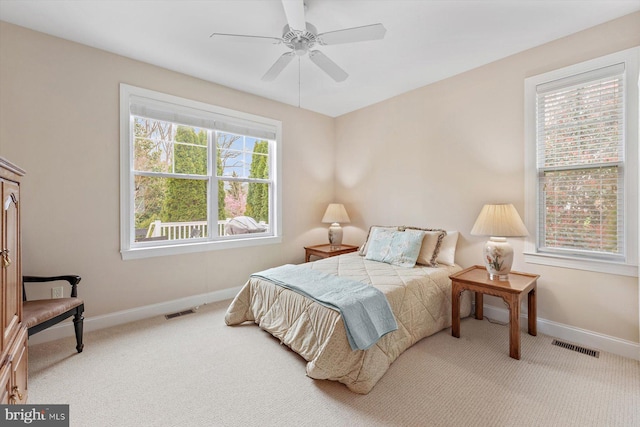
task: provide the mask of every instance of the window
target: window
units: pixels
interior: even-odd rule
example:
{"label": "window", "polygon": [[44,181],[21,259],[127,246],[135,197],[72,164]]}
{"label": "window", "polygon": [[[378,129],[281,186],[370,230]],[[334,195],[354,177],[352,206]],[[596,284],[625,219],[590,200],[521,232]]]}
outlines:
{"label": "window", "polygon": [[527,79],[525,83],[526,157],[526,220],[530,233],[525,252],[525,261],[545,264],[627,275],[637,276],[638,251],[638,48]]}
{"label": "window", "polygon": [[136,258],[280,242],[279,154],[280,122],[127,85],[121,84],[121,252],[124,259]]}

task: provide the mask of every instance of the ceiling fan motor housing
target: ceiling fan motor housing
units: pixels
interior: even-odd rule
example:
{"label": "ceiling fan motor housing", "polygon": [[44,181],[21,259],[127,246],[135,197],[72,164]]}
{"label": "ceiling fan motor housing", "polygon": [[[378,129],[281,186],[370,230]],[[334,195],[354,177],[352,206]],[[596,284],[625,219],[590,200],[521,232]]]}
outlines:
{"label": "ceiling fan motor housing", "polygon": [[317,41],[317,31],[316,27],[309,23],[306,23],[306,31],[293,30],[286,24],[283,29],[283,35],[282,37],[284,44],[293,50],[295,54],[301,56],[307,53],[309,49],[313,47]]}

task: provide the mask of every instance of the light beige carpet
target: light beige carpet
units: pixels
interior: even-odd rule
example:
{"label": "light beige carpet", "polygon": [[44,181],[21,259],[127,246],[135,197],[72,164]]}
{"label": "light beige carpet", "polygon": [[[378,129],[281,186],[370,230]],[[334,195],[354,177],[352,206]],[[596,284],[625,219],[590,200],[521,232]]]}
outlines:
{"label": "light beige carpet", "polygon": [[454,426],[640,426],[640,362],[601,352],[598,359],[552,345],[551,337],[522,335],[522,360],[508,358],[508,327],[470,318],[462,320],[461,339],[452,338],[448,329],[421,341],[400,356],[369,395],[356,395],[339,383],[311,379],[305,376],[305,361],[252,323],[229,328],[222,320],[229,301],[203,306],[194,314],[168,320],[159,317],[85,334],[85,352],[77,355],[73,338],[31,346],[29,350],[29,404],[70,403],[71,426]]}

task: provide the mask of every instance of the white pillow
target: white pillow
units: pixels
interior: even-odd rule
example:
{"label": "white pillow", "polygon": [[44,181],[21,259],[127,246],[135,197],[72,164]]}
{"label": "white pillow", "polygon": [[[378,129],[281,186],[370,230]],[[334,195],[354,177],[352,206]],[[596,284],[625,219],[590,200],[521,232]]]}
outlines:
{"label": "white pillow", "polygon": [[438,264],[450,265],[451,266],[455,265],[455,254],[456,246],[459,235],[459,231],[447,231],[446,235],[443,239],[436,260]]}

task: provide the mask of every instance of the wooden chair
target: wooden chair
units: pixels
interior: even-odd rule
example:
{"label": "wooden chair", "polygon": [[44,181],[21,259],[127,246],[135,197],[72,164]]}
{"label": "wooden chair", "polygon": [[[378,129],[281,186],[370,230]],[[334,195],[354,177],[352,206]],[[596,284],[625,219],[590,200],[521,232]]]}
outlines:
{"label": "wooden chair", "polygon": [[[74,315],[73,320],[77,344],[76,348],[78,353],[83,352],[83,323],[84,301],[77,297],[77,286],[81,279],[81,276],[69,275],[51,277],[23,276],[23,322],[28,329],[28,337],[50,327]],[[63,298],[36,300],[28,301],[26,295],[24,284],[26,282],[51,282],[54,281],[68,281],[72,288],[70,298]]]}

